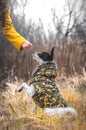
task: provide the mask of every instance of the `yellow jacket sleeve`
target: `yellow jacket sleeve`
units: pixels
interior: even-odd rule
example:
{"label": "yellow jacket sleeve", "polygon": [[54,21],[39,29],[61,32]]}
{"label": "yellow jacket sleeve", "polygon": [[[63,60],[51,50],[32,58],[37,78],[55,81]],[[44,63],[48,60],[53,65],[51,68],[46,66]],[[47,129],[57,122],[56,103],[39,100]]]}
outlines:
{"label": "yellow jacket sleeve", "polygon": [[12,20],[10,16],[10,9],[7,9],[5,12],[5,21],[3,29],[3,32],[7,40],[11,42],[17,49],[18,50],[20,51],[22,44],[27,40],[19,34],[15,29],[12,24]]}

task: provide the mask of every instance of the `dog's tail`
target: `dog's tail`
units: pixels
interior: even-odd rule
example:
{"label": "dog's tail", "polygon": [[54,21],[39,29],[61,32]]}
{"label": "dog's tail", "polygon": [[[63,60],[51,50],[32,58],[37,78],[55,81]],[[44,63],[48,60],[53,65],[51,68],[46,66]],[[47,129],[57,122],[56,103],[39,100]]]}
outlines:
{"label": "dog's tail", "polygon": [[61,116],[62,115],[69,113],[76,116],[77,115],[77,111],[73,108],[71,107],[67,107],[63,108],[62,107],[58,108],[45,108],[45,113],[48,115],[52,115],[57,114]]}

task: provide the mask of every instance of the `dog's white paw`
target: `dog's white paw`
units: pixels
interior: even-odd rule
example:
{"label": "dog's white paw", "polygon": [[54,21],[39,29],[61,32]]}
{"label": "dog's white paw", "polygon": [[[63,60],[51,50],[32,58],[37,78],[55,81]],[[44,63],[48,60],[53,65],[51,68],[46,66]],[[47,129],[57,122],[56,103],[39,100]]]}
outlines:
{"label": "dog's white paw", "polygon": [[23,88],[23,87],[20,86],[17,90],[17,92],[21,92]]}

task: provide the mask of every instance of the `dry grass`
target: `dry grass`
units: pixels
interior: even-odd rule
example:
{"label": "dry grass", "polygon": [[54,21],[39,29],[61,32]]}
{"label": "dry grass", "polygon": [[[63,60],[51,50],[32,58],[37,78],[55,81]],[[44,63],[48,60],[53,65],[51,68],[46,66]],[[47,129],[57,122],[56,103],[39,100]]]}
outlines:
{"label": "dry grass", "polygon": [[[86,130],[86,71],[82,68],[86,68],[86,46],[81,46],[78,42],[74,43],[75,42],[71,43],[64,43],[60,45],[55,45],[54,43],[48,44],[46,42],[46,48],[40,44],[36,44],[33,49],[32,51],[28,52],[29,51],[18,53],[18,54],[14,52],[10,54],[10,53],[6,52],[3,56],[5,56],[1,61],[4,59],[8,59],[2,62],[2,67],[6,69],[4,71],[1,67],[0,74],[0,79],[5,79],[5,77],[8,77],[7,81],[11,81],[9,83],[5,83],[8,89],[3,91],[0,91],[0,130]],[[18,81],[16,77],[24,79],[25,77],[26,81],[30,76],[36,64],[36,63],[32,61],[32,57],[31,56],[32,52],[39,51],[49,51],[53,47],[51,46],[55,46],[55,60],[58,65],[58,71],[56,81],[64,99],[67,101],[68,105],[74,107],[77,111],[79,116],[75,117],[70,115],[64,115],[63,117],[59,117],[58,115],[53,116],[49,116],[45,115],[42,109],[38,108],[36,113],[32,113],[33,101],[23,90],[21,93],[16,93],[15,91],[17,88],[23,81]],[[12,62],[12,57],[14,57],[13,61]],[[14,63],[13,64],[12,66],[10,62]],[[7,71],[6,67],[9,66]],[[3,89],[6,86],[2,86]],[[15,80],[17,82],[12,82]],[[23,74],[20,73],[23,72]]]}
{"label": "dry grass", "polygon": [[[0,64],[0,81],[3,80],[8,77],[8,81],[9,80],[11,79],[16,80],[13,78],[18,77],[18,79],[21,79],[28,80],[30,77],[34,68],[35,68],[36,63],[34,60],[33,62],[32,53],[38,51],[38,52],[47,51],[49,52],[52,48],[54,46],[55,46],[55,50],[54,57],[55,61],[58,65],[59,70],[62,71],[63,74],[63,70],[66,75],[66,76],[73,75],[76,71],[78,74],[82,74],[82,70],[84,67],[86,71],[86,45],[82,45],[78,42],[77,41],[67,42],[60,44],[58,44],[52,41],[52,42],[47,43],[46,41],[45,46],[42,45],[40,41],[40,43],[36,43],[33,47],[32,50],[23,51],[20,53],[15,50],[11,51],[9,49],[5,49],[5,51],[4,52],[2,48],[0,54],[0,61],[3,61]],[[23,73],[23,74],[20,73],[24,72]]]}
{"label": "dry grass", "polygon": [[1,93],[0,102],[0,130],[86,130],[86,72],[84,71],[83,70],[83,75],[76,75],[68,78],[64,77],[59,77],[61,78],[57,79],[58,84],[60,87],[61,92],[66,101],[67,101],[68,105],[73,107],[77,110],[78,114],[78,116],[76,117],[70,115],[66,115],[62,117],[57,116],[59,115],[52,116],[48,116],[44,114],[42,109],[38,108],[37,111],[38,112],[32,113],[32,107],[34,103],[33,102],[31,98],[27,96],[27,94],[23,91],[20,93],[16,93],[15,91],[17,87],[18,87],[20,83],[19,82],[11,83],[7,83],[8,89],[9,90]]}

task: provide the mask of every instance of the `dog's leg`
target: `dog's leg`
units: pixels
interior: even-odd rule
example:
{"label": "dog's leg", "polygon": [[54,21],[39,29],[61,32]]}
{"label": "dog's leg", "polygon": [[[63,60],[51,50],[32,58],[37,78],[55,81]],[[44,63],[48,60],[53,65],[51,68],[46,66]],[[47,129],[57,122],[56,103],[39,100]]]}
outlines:
{"label": "dog's leg", "polygon": [[26,83],[22,83],[18,89],[17,88],[17,92],[21,92],[23,89],[24,88],[26,92],[27,92],[30,97],[32,97],[35,93],[35,89],[34,85],[32,85],[28,86]]}
{"label": "dog's leg", "polygon": [[17,92],[21,92],[23,89],[23,87],[25,83],[23,83],[18,87]]}
{"label": "dog's leg", "polygon": [[32,109],[32,112],[35,112],[37,109],[37,105],[35,103]]}

